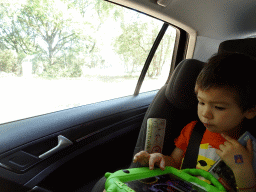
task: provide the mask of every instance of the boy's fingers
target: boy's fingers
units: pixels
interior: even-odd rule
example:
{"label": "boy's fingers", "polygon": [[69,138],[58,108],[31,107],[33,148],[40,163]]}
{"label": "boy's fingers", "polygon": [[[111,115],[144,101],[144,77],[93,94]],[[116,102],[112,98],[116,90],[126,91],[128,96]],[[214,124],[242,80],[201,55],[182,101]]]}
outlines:
{"label": "boy's fingers", "polygon": [[153,170],[155,164],[160,167],[160,169],[164,170],[165,168],[165,161],[162,155],[160,154],[149,154],[149,153],[145,151],[142,151],[138,153],[134,156],[133,162],[135,163],[138,162],[143,165],[148,165],[151,170]]}
{"label": "boy's fingers", "polygon": [[137,159],[143,158],[149,156],[149,155],[146,151],[142,151],[138,153],[133,157]]}
{"label": "boy's fingers", "polygon": [[221,150],[217,149],[216,150],[216,154],[220,156],[221,154]]}
{"label": "boy's fingers", "polygon": [[164,170],[165,168],[165,161],[163,157],[160,163],[160,166],[159,166],[161,170]]}
{"label": "boy's fingers", "polygon": [[165,166],[165,162],[163,157],[159,155],[155,154],[151,154],[150,156],[149,163],[149,167],[151,170],[154,169],[154,165],[157,164],[158,164],[161,169],[164,170]]}
{"label": "boy's fingers", "polygon": [[134,157],[133,161],[134,163],[138,161],[138,156],[140,155],[136,154]]}
{"label": "boy's fingers", "polygon": [[141,160],[145,160],[145,158],[148,159],[149,157],[149,155],[146,151],[142,151],[138,153],[134,156],[133,162],[136,163],[136,162]]}
{"label": "boy's fingers", "polygon": [[140,152],[136,154],[135,155],[133,161],[133,162],[137,162],[139,157],[140,157],[141,152]]}
{"label": "boy's fingers", "polygon": [[252,141],[250,138],[247,142],[247,147],[246,145],[247,150],[251,153],[253,152],[253,148]]}
{"label": "boy's fingers", "polygon": [[227,140],[227,141],[231,143],[236,142],[236,140],[231,137],[227,135],[222,133],[223,134],[221,134],[223,138]]}
{"label": "boy's fingers", "polygon": [[149,169],[153,170],[154,168],[155,160],[154,156],[151,155],[149,159]]}

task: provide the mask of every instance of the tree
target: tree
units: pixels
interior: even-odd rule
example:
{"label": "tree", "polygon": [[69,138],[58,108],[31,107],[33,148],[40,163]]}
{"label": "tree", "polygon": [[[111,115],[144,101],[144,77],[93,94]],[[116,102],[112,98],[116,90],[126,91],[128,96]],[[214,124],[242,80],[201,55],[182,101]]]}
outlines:
{"label": "tree", "polygon": [[17,54],[21,52],[28,54],[31,52],[35,52],[38,47],[35,43],[35,33],[32,32],[30,28],[25,26],[23,23],[19,22],[18,18],[20,14],[21,6],[22,8],[23,4],[13,1],[15,2],[5,3],[1,3],[0,6],[0,34],[1,36],[0,41],[3,48],[7,49],[11,49],[15,50]]}
{"label": "tree", "polygon": [[55,62],[54,58],[59,51],[67,44],[73,40],[77,38],[78,34],[75,30],[71,30],[74,23],[70,14],[73,10],[70,8],[73,6],[64,1],[42,0],[30,0],[27,4],[22,7],[21,13],[18,17],[18,22],[31,30],[36,36],[36,41],[44,41],[46,47],[40,46],[42,52],[47,56],[48,64],[52,66]]}
{"label": "tree", "polygon": [[[26,55],[33,55],[33,71],[38,74],[49,77],[81,77],[83,65],[91,68],[103,65],[104,61],[100,53],[101,47],[101,37],[97,34],[104,22],[109,18],[114,18],[121,28],[123,32],[117,39],[114,44],[114,48],[118,54],[122,57],[126,67],[127,72],[139,72],[144,64],[149,52],[161,26],[153,22],[149,23],[142,14],[131,14],[122,8],[101,0],[24,0],[21,2],[18,0],[14,0],[9,3],[0,3],[0,49],[3,50],[7,49],[14,50],[17,54],[19,64]],[[147,74],[151,77],[158,76],[169,52],[168,46],[170,43],[170,39],[166,39],[159,47],[152,61],[151,66]],[[37,70],[43,66],[43,70]],[[17,70],[21,67],[16,67]]]}
{"label": "tree", "polygon": [[[126,70],[132,73],[136,72],[138,70],[140,71],[145,62],[155,40],[160,30],[161,26],[158,22],[151,21],[151,22],[146,21],[143,15],[137,13],[135,15],[136,19],[129,18],[131,20],[121,24],[121,26],[123,33],[116,39],[115,44],[116,52],[121,55],[123,59],[126,66]],[[171,56],[172,49],[170,46],[174,40],[174,36],[165,35],[160,44],[151,62],[150,67],[147,73],[148,77],[154,77],[159,76],[163,66],[167,59],[167,58]],[[128,13],[126,16],[131,17]],[[126,20],[124,18],[123,22]]]}
{"label": "tree", "polygon": [[13,73],[17,73],[17,56],[14,51],[10,50],[2,50],[0,53],[0,72]]}
{"label": "tree", "polygon": [[16,72],[14,73],[19,74],[21,71],[21,62],[24,57],[28,54],[31,54],[36,53],[39,47],[36,45],[35,38],[35,34],[31,30],[20,23],[18,21],[18,15],[20,14],[21,6],[22,8],[24,2],[23,1],[15,0],[7,2],[3,3],[0,4],[0,48],[4,53],[6,49],[9,50],[13,50],[16,52],[17,56],[17,63],[15,63]]}
{"label": "tree", "polygon": [[143,36],[146,35],[147,23],[131,22],[133,23],[125,23],[127,24],[122,23],[121,26],[123,33],[116,39],[114,47],[115,47],[117,53],[122,56],[123,59],[126,67],[127,72],[133,73],[138,71],[138,68],[144,65],[147,56],[150,50],[150,46],[148,42],[147,41],[147,37]]}
{"label": "tree", "polygon": [[[48,69],[50,73],[54,71],[58,74],[58,67],[62,72],[64,68],[77,69],[77,63],[75,68],[70,66],[72,63],[66,63],[64,58],[70,57],[72,55],[79,54],[79,52],[93,52],[97,40],[91,37],[94,31],[89,30],[90,34],[86,33],[87,29],[92,27],[91,23],[84,22],[82,16],[78,10],[81,7],[75,7],[76,4],[66,0],[27,0],[26,2],[17,6],[10,12],[6,14],[12,5],[13,4],[0,4],[0,15],[2,19],[0,23],[0,32],[1,36],[0,43],[1,47],[7,49],[12,49],[16,51],[18,55],[23,55],[21,59],[28,55],[35,55],[39,62],[44,62],[45,73]],[[79,0],[80,3],[86,3],[84,0]],[[55,70],[51,70],[53,65],[59,65],[52,68]],[[80,42],[84,42],[82,47]],[[64,63],[60,63],[61,60],[64,61]],[[54,74],[49,75],[54,77]],[[93,0],[89,2],[92,4]],[[39,64],[35,63],[33,64],[37,65]],[[85,63],[81,63],[82,66]]]}
{"label": "tree", "polygon": [[147,75],[152,78],[155,77],[157,77],[161,75],[162,68],[164,64],[169,60],[172,56],[174,41],[175,36],[171,33],[167,33],[169,32],[167,31],[162,40],[158,47],[158,48],[152,60],[149,68],[147,72]]}

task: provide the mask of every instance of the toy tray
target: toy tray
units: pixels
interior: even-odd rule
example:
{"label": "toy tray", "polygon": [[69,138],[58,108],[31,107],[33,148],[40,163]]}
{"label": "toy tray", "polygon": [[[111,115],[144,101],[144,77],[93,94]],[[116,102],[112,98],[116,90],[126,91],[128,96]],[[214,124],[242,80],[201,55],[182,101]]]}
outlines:
{"label": "toy tray", "polygon": [[[136,168],[124,170],[120,170],[114,173],[106,173],[105,176],[107,179],[105,185],[106,192],[156,192],[183,191],[181,192],[193,191],[191,192],[198,191],[202,192],[209,191],[216,192],[225,191],[225,189],[210,173],[203,170],[197,169],[190,169],[178,170],[172,167],[166,167],[164,171],[157,169],[151,170],[147,167],[140,168]],[[210,185],[203,181],[198,179],[196,176],[202,176],[207,179],[211,181],[213,185]]]}

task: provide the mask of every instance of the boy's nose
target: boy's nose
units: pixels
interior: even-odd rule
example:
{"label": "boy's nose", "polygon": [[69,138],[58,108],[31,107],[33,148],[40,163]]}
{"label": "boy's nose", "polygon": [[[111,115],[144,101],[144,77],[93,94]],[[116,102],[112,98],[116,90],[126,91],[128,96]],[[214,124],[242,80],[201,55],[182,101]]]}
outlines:
{"label": "boy's nose", "polygon": [[202,114],[204,118],[208,119],[212,119],[213,117],[213,115],[211,111],[208,107],[205,107],[205,108]]}

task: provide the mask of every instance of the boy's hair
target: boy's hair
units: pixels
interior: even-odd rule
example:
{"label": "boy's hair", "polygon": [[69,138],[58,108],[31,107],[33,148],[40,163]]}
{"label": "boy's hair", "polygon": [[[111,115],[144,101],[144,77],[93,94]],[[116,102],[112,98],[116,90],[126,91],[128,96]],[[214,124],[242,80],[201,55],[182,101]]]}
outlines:
{"label": "boy's hair", "polygon": [[221,54],[216,54],[211,57],[200,73],[197,79],[196,83],[197,87],[205,91],[206,90],[212,88],[225,88],[231,91],[235,91],[236,95],[235,99],[238,104],[241,108],[243,112],[256,106],[256,60],[249,56],[243,54],[237,53],[219,53]]}

